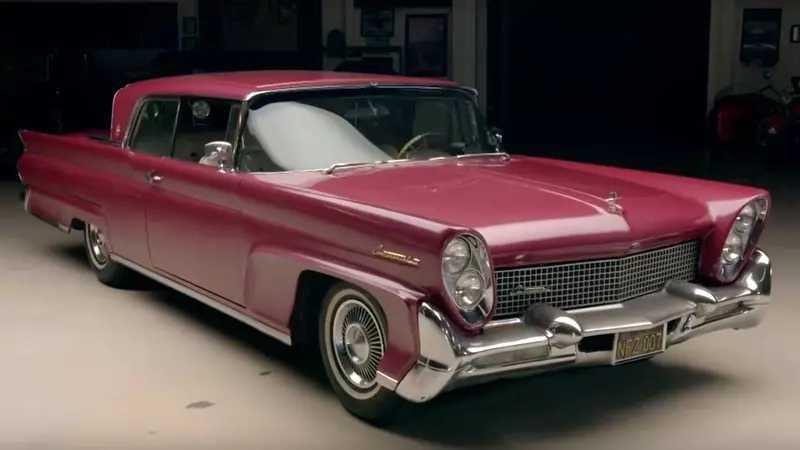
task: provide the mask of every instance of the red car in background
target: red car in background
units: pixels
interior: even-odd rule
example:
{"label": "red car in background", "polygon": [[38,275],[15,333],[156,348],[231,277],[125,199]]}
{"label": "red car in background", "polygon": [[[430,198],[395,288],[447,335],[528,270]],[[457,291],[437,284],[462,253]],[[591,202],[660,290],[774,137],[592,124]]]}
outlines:
{"label": "red car in background", "polygon": [[769,194],[759,189],[674,176],[503,153],[500,133],[488,127],[477,107],[474,91],[449,81],[333,72],[268,71],[189,75],[130,83],[115,95],[110,130],[59,135],[21,132],[26,149],[18,168],[25,187],[24,206],[29,213],[65,231],[82,231],[90,265],[102,283],[126,287],[143,274],[244,322],[285,343],[317,343],[331,384],[347,411],[374,423],[388,418],[403,401],[425,402],[454,387],[522,373],[589,365],[616,365],[646,359],[689,339],[717,330],[750,328],[760,324],[771,296],[771,261],[757,245],[771,205]]}

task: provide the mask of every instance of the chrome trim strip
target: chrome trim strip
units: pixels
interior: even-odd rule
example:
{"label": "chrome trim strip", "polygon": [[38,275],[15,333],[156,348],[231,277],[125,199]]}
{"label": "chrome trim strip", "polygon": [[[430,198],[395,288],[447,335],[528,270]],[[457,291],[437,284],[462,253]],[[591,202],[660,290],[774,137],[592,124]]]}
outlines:
{"label": "chrome trim strip", "polygon": [[[452,325],[448,317],[431,304],[423,302],[418,312],[419,353],[418,360],[409,372],[402,376],[394,392],[411,402],[425,402],[450,389],[497,379],[582,366],[610,365],[614,364],[614,346],[608,339],[621,332],[645,330],[661,325],[666,326],[666,348],[705,334],[722,330],[753,328],[762,322],[771,299],[772,266],[769,256],[757,249],[742,275],[732,285],[710,288],[684,281],[669,281],[661,291],[632,299],[616,308],[564,311],[547,304],[534,304],[520,317],[487,326],[479,335],[465,335]],[[595,336],[593,341],[582,342]]]}
{"label": "chrome trim strip", "polygon": [[237,122],[234,130],[227,130],[228,133],[232,133],[231,137],[232,141],[231,143],[233,147],[229,161],[226,162],[226,169],[230,172],[238,172],[238,156],[241,138],[243,132],[243,128],[246,126],[247,114],[249,110],[247,101],[244,101],[239,104],[239,108]]}
{"label": "chrome trim strip", "polygon": [[441,85],[435,86],[410,82],[408,83],[376,84],[372,82],[367,83],[345,84],[318,86],[297,86],[286,88],[274,87],[274,88],[251,92],[246,98],[248,102],[259,96],[266,95],[288,93],[303,91],[314,91],[337,90],[354,89],[352,90],[365,89],[387,88],[402,89],[443,90],[452,90],[464,93],[474,100],[474,96],[470,89],[463,86],[455,85]]}
{"label": "chrome trim strip", "polygon": [[213,299],[191,288],[156,273],[118,255],[112,254],[111,260],[120,264],[168,287],[190,297],[235,319],[255,329],[268,336],[288,345],[292,344],[291,336],[273,328],[243,313],[238,310]]}
{"label": "chrome trim strip", "polygon": [[398,381],[386,374],[380,371],[377,371],[377,376],[376,380],[378,384],[387,389],[394,391],[398,385]]}
{"label": "chrome trim strip", "polygon": [[[111,141],[115,141],[114,136],[114,125],[116,112],[117,98],[118,94],[129,85],[126,85],[116,90],[112,99],[112,111],[109,130],[109,137]],[[125,141],[128,129],[125,130],[126,133],[119,142],[121,143]]]}
{"label": "chrome trim strip", "polygon": [[30,197],[30,189],[24,186],[21,192],[21,201],[25,212],[30,213],[29,207]]}

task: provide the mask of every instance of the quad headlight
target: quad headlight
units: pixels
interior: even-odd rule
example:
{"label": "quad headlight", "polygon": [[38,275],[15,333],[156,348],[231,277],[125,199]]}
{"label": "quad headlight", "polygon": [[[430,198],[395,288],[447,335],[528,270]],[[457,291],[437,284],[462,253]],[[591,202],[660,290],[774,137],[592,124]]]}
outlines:
{"label": "quad headlight", "polygon": [[723,278],[727,279],[737,272],[743,261],[744,257],[753,245],[757,230],[760,228],[766,217],[768,209],[768,199],[759,197],[746,205],[739,211],[724,242],[720,258]]}
{"label": "quad headlight", "polygon": [[450,300],[464,321],[470,326],[482,324],[491,313],[495,302],[493,279],[488,251],[482,241],[474,235],[468,234],[462,234],[451,239],[445,244],[442,254],[442,276],[444,285]]}
{"label": "quad headlight", "polygon": [[456,274],[465,270],[471,259],[471,252],[470,247],[465,238],[458,237],[458,238],[453,239],[447,244],[443,253],[442,263],[444,271],[450,274]]}

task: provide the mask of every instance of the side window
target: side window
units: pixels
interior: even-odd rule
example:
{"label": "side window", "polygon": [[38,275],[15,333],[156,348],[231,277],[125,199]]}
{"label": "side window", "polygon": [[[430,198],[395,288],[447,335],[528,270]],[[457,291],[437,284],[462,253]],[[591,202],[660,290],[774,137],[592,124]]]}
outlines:
{"label": "side window", "polygon": [[169,157],[172,149],[172,142],[179,102],[173,99],[153,99],[145,102],[140,110],[130,146],[134,150],[152,155]]}
{"label": "side window", "polygon": [[204,145],[213,141],[229,140],[232,133],[229,129],[231,123],[235,125],[236,121],[231,119],[231,114],[239,111],[239,103],[227,100],[196,98],[183,98],[181,106],[175,136],[174,150],[172,156],[175,159],[190,162],[199,162],[204,155]]}

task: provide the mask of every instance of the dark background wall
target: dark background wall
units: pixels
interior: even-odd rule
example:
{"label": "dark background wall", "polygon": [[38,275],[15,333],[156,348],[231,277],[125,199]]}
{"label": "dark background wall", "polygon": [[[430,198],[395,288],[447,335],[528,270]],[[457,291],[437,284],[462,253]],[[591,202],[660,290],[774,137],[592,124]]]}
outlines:
{"label": "dark background wall", "polygon": [[10,2],[0,4],[0,45],[18,48],[50,48],[54,47],[103,48],[174,48],[178,41],[177,3],[172,2],[102,3],[32,2]]}
{"label": "dark background wall", "polygon": [[706,103],[710,10],[710,0],[614,0],[602,2],[532,2],[494,0],[489,11],[488,76],[489,119],[503,129],[509,148],[525,153],[552,154],[580,159],[592,159],[591,152],[629,151],[620,148],[641,146],[642,141],[665,144],[672,151],[694,152],[702,145]]}

